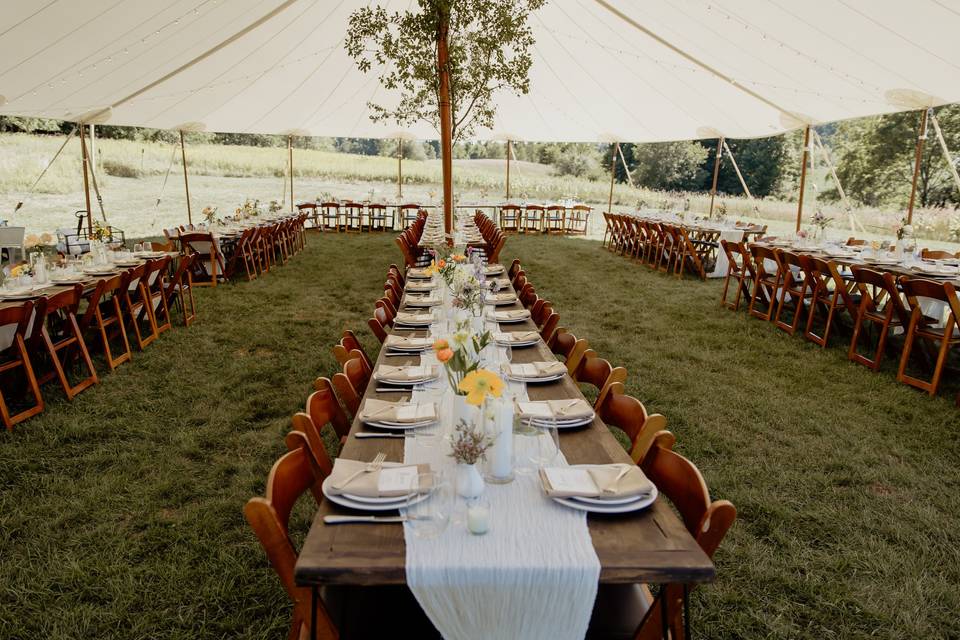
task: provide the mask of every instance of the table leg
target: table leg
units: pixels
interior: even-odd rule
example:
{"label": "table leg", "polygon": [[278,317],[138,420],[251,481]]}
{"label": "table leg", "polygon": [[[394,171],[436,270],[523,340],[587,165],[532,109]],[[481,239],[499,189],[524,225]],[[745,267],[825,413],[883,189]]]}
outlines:
{"label": "table leg", "polygon": [[311,640],[316,640],[317,636],[316,628],[317,622],[317,611],[318,587],[315,585],[311,587],[311,617],[310,636]]}

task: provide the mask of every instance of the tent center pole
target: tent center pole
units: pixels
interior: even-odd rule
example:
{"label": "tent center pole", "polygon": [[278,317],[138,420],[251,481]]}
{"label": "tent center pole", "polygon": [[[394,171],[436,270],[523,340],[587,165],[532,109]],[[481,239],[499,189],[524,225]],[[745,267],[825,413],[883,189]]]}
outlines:
{"label": "tent center pole", "polygon": [[608,213],[612,213],[612,201],[616,169],[616,160],[620,145],[618,141],[612,149],[610,171],[611,169],[611,178],[608,202]]}
{"label": "tent center pole", "polygon": [[181,129],[179,132],[181,151],[186,200],[188,216],[188,224],[192,224],[192,211],[188,179],[188,167],[185,152],[184,132]]}
{"label": "tent center pole", "polygon": [[89,174],[90,169],[89,164],[89,158],[85,136],[85,125],[81,122],[79,126],[81,146],[83,178],[84,186],[85,204],[87,212],[88,239],[92,238],[93,231],[92,218],[92,209],[90,193]]}
{"label": "tent center pole", "polygon": [[712,219],[714,208],[715,197],[717,192],[718,178],[722,155],[722,151],[725,139],[724,136],[720,136],[718,139],[714,162],[712,180],[712,184],[710,192],[710,202],[708,218]]}
{"label": "tent center pole", "polygon": [[802,157],[801,160],[801,170],[799,186],[798,207],[796,225],[796,232],[800,232],[801,226],[806,176],[807,170],[809,145],[810,139],[810,125],[806,125],[804,132]]}

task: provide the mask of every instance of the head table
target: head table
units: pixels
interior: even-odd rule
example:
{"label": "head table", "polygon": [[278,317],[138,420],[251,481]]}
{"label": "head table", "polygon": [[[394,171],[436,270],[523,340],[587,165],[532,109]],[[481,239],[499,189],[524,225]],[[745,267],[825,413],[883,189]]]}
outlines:
{"label": "head table", "polygon": [[[409,585],[430,617],[446,637],[479,637],[464,631],[445,631],[427,605],[421,567],[407,566],[412,557],[419,564],[426,562],[436,577],[456,576],[457,587],[482,585],[485,591],[474,591],[494,597],[499,586],[517,573],[516,558],[510,559],[512,546],[523,545],[525,536],[546,547],[565,539],[533,517],[528,520],[521,515],[498,526],[496,518],[483,543],[492,544],[490,537],[514,535],[513,539],[499,541],[508,549],[489,566],[489,556],[476,563],[470,557],[479,547],[464,526],[451,526],[434,540],[418,540],[404,534],[408,524],[325,525],[323,517],[334,514],[349,515],[351,511],[324,500],[315,516],[296,563],[295,580],[299,586],[312,588],[314,613],[320,587],[327,585]],[[585,516],[585,538],[599,563],[598,572],[586,573],[594,583],[584,593],[591,593],[587,608],[587,619],[597,585],[620,583],[688,584],[711,581],[715,573],[713,564],[661,496],[646,510],[626,514]],[[631,458],[598,417],[586,427],[560,430],[560,451],[568,464],[632,463]],[[358,439],[357,434],[368,430],[356,417],[339,457],[369,462],[381,451],[389,462],[424,462],[417,458],[416,438],[380,439]],[[532,478],[520,478],[507,485],[489,484],[485,490],[502,518],[523,510],[523,501],[549,501]],[[575,380],[565,374],[559,381],[537,384],[515,383],[530,400],[584,398]],[[543,605],[548,614],[526,622],[524,637],[540,637],[539,628],[550,629],[550,615],[561,617],[572,604],[554,601]],[[432,352],[399,356],[382,349],[374,366],[436,363]],[[542,340],[533,347],[512,349],[512,363],[557,360]],[[379,393],[376,379],[371,379],[363,400],[400,401],[399,393]],[[488,327],[501,331],[537,331],[537,327],[530,321]],[[448,617],[467,617],[485,602],[463,602]],[[552,566],[523,566],[527,574],[550,576],[563,568]],[[441,465],[450,445],[440,441],[430,463]],[[489,612],[496,618],[515,615],[516,611]],[[522,559],[523,565],[537,564],[536,554]],[[509,306],[498,306],[496,310],[523,309],[519,302]],[[547,502],[547,508],[566,511],[564,507]],[[423,558],[431,552],[431,544],[437,550],[434,558]],[[401,335],[426,335],[398,330]],[[569,637],[568,631],[551,637]],[[531,612],[522,609],[520,615],[531,616]]]}

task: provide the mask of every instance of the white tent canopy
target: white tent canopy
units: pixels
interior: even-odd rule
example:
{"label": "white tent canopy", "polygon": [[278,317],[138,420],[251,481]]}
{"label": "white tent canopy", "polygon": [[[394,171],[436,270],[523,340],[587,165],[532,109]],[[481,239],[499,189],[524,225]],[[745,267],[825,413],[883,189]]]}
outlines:
{"label": "white tent canopy", "polygon": [[[477,137],[564,141],[614,140],[645,142],[716,137],[744,138],[772,135],[801,126],[960,101],[960,5],[953,0],[807,0],[802,3],[771,0],[553,0],[531,18],[536,38],[529,96],[499,95],[496,126]],[[282,133],[293,131],[319,136],[392,137],[396,123],[371,123],[366,102],[396,99],[380,87],[376,73],[361,74],[342,46],[349,16],[364,0],[54,0],[3,3],[4,23],[0,24],[0,114],[43,117],[162,128],[189,127],[221,132]],[[432,126],[422,122],[407,129],[419,138],[438,137]],[[406,0],[382,0],[389,10],[404,10],[411,4]]]}

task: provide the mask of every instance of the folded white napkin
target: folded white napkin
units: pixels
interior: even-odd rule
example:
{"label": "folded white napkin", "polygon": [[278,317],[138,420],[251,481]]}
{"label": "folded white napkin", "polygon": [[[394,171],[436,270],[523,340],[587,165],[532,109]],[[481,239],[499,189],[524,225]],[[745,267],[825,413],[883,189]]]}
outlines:
{"label": "folded white napkin", "polygon": [[399,311],[395,317],[395,321],[404,324],[429,324],[433,319],[431,314],[427,313],[412,313],[401,311]]}
{"label": "folded white napkin", "polygon": [[521,401],[517,403],[518,412],[522,418],[556,418],[560,420],[568,420],[592,417],[594,413],[593,409],[584,399],[572,399],[537,401]]}
{"label": "folded white napkin", "polygon": [[368,398],[360,409],[358,417],[364,422],[393,422],[403,424],[412,424],[436,420],[437,416],[436,403],[390,402],[372,398]]}
{"label": "folded white napkin", "polygon": [[558,361],[551,362],[538,362],[518,364],[510,363],[502,365],[506,374],[514,378],[533,379],[537,379],[566,373],[567,369],[565,364]]}
{"label": "folded white napkin", "polygon": [[[576,465],[568,467],[547,467],[540,470],[541,483],[546,494],[551,497],[579,497],[616,498],[649,496],[654,489],[654,485],[645,475],[639,467],[633,464],[610,464],[606,465]],[[625,470],[625,474],[617,480],[617,477]]]}
{"label": "folded white napkin", "polygon": [[[424,493],[430,490],[432,483],[430,464],[410,465],[403,465],[396,463],[384,463],[380,470],[361,473],[352,479],[349,478],[358,471],[365,469],[367,463],[338,457],[334,462],[334,467],[329,480],[325,486],[326,491],[333,495],[350,494],[365,497],[395,497],[408,495],[413,492]],[[429,474],[426,483],[421,484],[419,480],[422,474]]]}
{"label": "folded white napkin", "polygon": [[391,381],[403,381],[418,380],[426,378],[433,378],[437,376],[436,367],[427,365],[394,366],[381,364],[376,371],[376,378],[380,380]]}
{"label": "folded white napkin", "polygon": [[541,335],[536,331],[521,331],[517,332],[498,332],[494,333],[494,340],[499,343],[503,343],[524,342],[539,339]]}
{"label": "folded white napkin", "polygon": [[516,320],[530,318],[530,312],[525,309],[515,309],[517,310],[498,311],[488,315],[496,321],[507,320]]}
{"label": "folded white napkin", "polygon": [[389,347],[408,348],[416,349],[429,347],[432,343],[432,339],[428,337],[410,337],[391,334],[386,337],[385,345]]}

